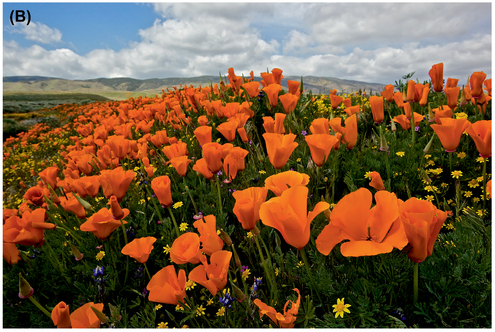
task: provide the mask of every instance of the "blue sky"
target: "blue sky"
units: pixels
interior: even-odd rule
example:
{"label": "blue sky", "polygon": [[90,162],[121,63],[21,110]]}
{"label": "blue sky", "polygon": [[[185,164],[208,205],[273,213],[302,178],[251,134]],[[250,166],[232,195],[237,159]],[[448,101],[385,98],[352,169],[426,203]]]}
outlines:
{"label": "blue sky", "polygon": [[[3,3],[3,76],[35,75],[77,79],[108,77],[159,78],[226,74],[229,67],[234,67],[236,74],[248,74],[252,69],[257,76],[268,68],[281,68],[286,76],[326,76],[377,83],[393,83],[408,72],[416,71],[415,79],[427,80],[429,70],[433,64],[444,62],[444,77],[459,78],[462,84],[473,71],[484,71],[491,79],[492,37],[492,6],[490,2],[472,3],[317,3],[301,2],[279,3],[151,3]],[[19,23],[11,26],[9,18],[11,10],[29,9],[33,19],[29,26]]]}

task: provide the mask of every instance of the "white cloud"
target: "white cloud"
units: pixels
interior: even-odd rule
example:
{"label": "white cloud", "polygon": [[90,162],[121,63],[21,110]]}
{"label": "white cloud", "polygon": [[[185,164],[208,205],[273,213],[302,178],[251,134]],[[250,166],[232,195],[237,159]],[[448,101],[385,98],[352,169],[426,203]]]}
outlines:
{"label": "white cloud", "polygon": [[432,4],[375,4],[359,3],[300,4],[252,3],[234,4],[216,3],[204,4],[188,3],[184,4],[154,4],[155,11],[163,16],[147,28],[139,31],[140,40],[119,51],[108,49],[96,49],[82,56],[68,49],[47,50],[39,46],[23,48],[14,42],[4,41],[4,75],[40,75],[70,78],[121,77],[147,78],[180,77],[226,74],[228,68],[233,66],[237,75],[248,75],[252,69],[257,76],[268,68],[281,68],[286,76],[327,76],[378,83],[392,83],[413,70],[420,81],[429,79],[428,72],[433,64],[444,62],[444,77],[459,78],[462,83],[473,71],[485,71],[491,78],[491,16],[485,4],[440,3]]}
{"label": "white cloud", "polygon": [[17,33],[23,34],[26,39],[40,43],[47,44],[53,44],[61,42],[62,37],[62,33],[58,29],[54,28],[53,29],[42,23],[29,22],[31,23],[28,25],[17,25],[12,28],[12,32]]}

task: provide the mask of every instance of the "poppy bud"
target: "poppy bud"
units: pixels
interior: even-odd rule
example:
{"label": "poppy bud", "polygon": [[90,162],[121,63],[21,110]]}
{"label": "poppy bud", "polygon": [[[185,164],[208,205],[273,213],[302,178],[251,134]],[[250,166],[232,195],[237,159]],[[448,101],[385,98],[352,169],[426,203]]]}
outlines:
{"label": "poppy bud", "polygon": [[389,150],[389,147],[383,133],[382,128],[383,127],[379,127],[380,131],[380,150],[385,152]]}
{"label": "poppy bud", "polygon": [[246,296],[247,295],[230,280],[229,281],[230,283],[234,292],[236,299],[241,303],[245,300]]}
{"label": "poppy bud", "polygon": [[434,132],[430,140],[427,144],[423,151],[425,154],[429,154],[431,151],[432,146],[434,138],[435,138],[435,134]]}
{"label": "poppy bud", "polygon": [[391,119],[391,131],[393,132],[397,131],[397,128],[394,121],[393,121],[392,117],[390,117]]}
{"label": "poppy bud", "polygon": [[123,218],[124,217],[124,213],[121,208],[116,197],[112,195],[110,198],[110,202],[112,215],[115,220],[119,220]]}
{"label": "poppy bud", "polygon": [[81,260],[84,256],[73,244],[69,242],[69,246],[70,246],[73,253],[75,257],[76,262],[77,261]]}
{"label": "poppy bud", "polygon": [[19,292],[18,296],[22,299],[26,299],[33,295],[34,291],[34,290],[30,285],[23,277],[21,273],[19,273]]}
{"label": "poppy bud", "polygon": [[101,323],[105,323],[108,319],[108,317],[104,315],[101,311],[92,306],[90,306],[94,313],[95,313],[97,317],[101,322]]}
{"label": "poppy bud", "polygon": [[463,84],[460,98],[460,102],[459,100],[460,105],[462,105],[467,104],[467,100],[464,92],[464,86]]}
{"label": "poppy bud", "polygon": [[90,205],[87,201],[86,201],[79,197],[75,194],[73,194],[73,195],[84,208],[85,209],[87,210],[92,209],[91,203]]}
{"label": "poppy bud", "polygon": [[232,241],[229,235],[221,229],[220,230],[220,235],[222,239],[225,243],[228,246],[232,245]]}
{"label": "poppy bud", "polygon": [[[327,208],[327,209],[323,211],[326,219],[327,219],[328,222],[330,222],[330,218],[331,212],[329,208]],[[321,197],[321,201],[324,202],[326,201],[324,199],[322,195]]]}

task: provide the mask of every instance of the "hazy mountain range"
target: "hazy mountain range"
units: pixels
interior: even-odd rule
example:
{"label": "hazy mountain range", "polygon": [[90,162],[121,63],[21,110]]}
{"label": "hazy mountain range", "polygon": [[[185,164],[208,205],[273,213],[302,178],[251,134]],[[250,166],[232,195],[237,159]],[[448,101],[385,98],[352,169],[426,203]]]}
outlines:
{"label": "hazy mountain range", "polygon": [[[100,78],[84,80],[70,80],[58,78],[37,76],[7,76],[3,78],[3,91],[32,92],[53,92],[92,93],[117,91],[122,92],[144,92],[148,94],[159,93],[164,89],[186,84],[194,87],[205,86],[220,82],[220,76],[203,76],[188,78],[141,79],[125,78]],[[330,89],[336,89],[339,93],[343,92],[348,93],[359,90],[376,91],[382,91],[385,85],[380,83],[371,83],[341,79],[330,77],[303,76],[304,89],[307,93],[311,90],[314,94],[328,94]],[[293,80],[300,81],[302,77],[294,76],[287,76],[282,79],[281,85],[287,90],[287,80]],[[261,81],[261,77],[255,77],[255,81]],[[221,78],[225,81],[225,77]]]}

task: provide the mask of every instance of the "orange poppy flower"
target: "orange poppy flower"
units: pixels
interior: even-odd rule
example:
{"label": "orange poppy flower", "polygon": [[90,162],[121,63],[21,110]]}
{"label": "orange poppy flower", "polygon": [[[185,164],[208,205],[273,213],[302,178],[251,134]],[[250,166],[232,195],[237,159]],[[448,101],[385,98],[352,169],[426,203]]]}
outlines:
{"label": "orange poppy flower", "polygon": [[385,190],[385,188],[383,182],[379,173],[375,171],[374,171],[370,174],[372,181],[368,184],[372,187],[379,191],[381,190]]}
{"label": "orange poppy flower", "polygon": [[[123,220],[118,220],[114,219],[112,212],[106,208],[102,208],[96,213],[89,217],[85,223],[81,224],[80,229],[81,231],[90,232],[92,233],[101,240],[105,239],[115,230],[121,225],[121,221],[124,224],[128,223]],[[124,218],[129,215],[129,209],[121,209],[124,213]]]}
{"label": "orange poppy flower", "polygon": [[269,100],[271,107],[274,108],[277,106],[278,102],[278,96],[279,92],[282,88],[282,86],[278,84],[270,84],[262,89],[266,94]]}
{"label": "orange poppy flower", "polygon": [[128,153],[130,150],[130,141],[123,136],[118,135],[114,135],[107,138],[106,145],[108,145],[112,151],[119,159],[123,159]]}
{"label": "orange poppy flower", "polygon": [[243,143],[247,143],[249,140],[248,136],[247,135],[246,131],[244,127],[240,127],[242,128],[238,128],[237,131],[243,142]]}
{"label": "orange poppy flower", "polygon": [[205,145],[204,144],[212,142],[212,127],[204,125],[199,127],[194,130],[194,134],[200,145],[201,146]]}
{"label": "orange poppy flower", "polygon": [[347,108],[348,108],[352,106],[352,100],[349,98],[345,98],[344,100],[343,98],[343,103],[346,109]]}
{"label": "orange poppy flower", "polygon": [[432,124],[431,127],[436,133],[447,153],[448,152],[454,152],[457,148],[460,142],[461,137],[464,131],[471,125],[469,121],[464,118],[460,119],[446,118],[441,118],[440,120],[441,124]]}
{"label": "orange poppy flower", "polygon": [[318,214],[329,208],[329,204],[325,202],[318,202],[313,211],[307,212],[307,204],[308,188],[304,186],[296,186],[288,189],[283,192],[280,197],[275,197],[262,204],[259,212],[262,223],[278,230],[282,235],[287,243],[298,249],[302,249],[308,243],[310,235],[310,223]]}
{"label": "orange poppy flower", "polygon": [[10,265],[16,264],[20,259],[21,261],[20,253],[15,243],[9,243],[3,242],[3,257],[7,262]]}
{"label": "orange poppy flower", "polygon": [[320,168],[326,161],[331,150],[339,140],[334,136],[327,134],[313,134],[311,135],[306,135],[305,138],[307,145],[309,146],[313,162]]}
{"label": "orange poppy flower", "polygon": [[250,231],[255,228],[257,222],[260,218],[259,215],[259,211],[261,204],[265,202],[268,191],[268,188],[264,187],[263,188],[257,187],[252,187],[244,190],[240,190],[236,191],[232,194],[236,201],[233,209],[233,213],[234,213],[244,229]]}
{"label": "orange poppy flower", "polygon": [[101,324],[100,320],[91,308],[91,306],[99,310],[99,311],[103,311],[104,303],[96,303],[90,302],[77,309],[70,315],[70,319],[72,328],[99,328]]}
{"label": "orange poppy flower", "polygon": [[443,91],[443,63],[441,63],[433,65],[429,72],[429,76],[430,76],[433,86],[434,91],[439,92]]}
{"label": "orange poppy flower", "polygon": [[221,124],[217,126],[217,130],[230,142],[232,142],[235,138],[236,131],[238,123],[236,120],[231,120],[233,121],[228,121]]}
{"label": "orange poppy flower", "polygon": [[488,79],[484,81],[485,89],[487,91],[487,95],[491,97],[492,85],[492,79],[490,79],[492,78]]}
{"label": "orange poppy flower", "polygon": [[446,105],[444,105],[439,108],[432,109],[432,111],[434,114],[434,118],[437,124],[440,124],[440,118],[452,118],[453,116],[453,112],[451,108]]}
{"label": "orange poppy flower", "polygon": [[217,234],[216,223],[216,219],[214,215],[208,215],[194,222],[193,225],[198,231],[200,234],[199,240],[201,241],[201,251],[207,255],[211,256],[216,251],[222,250],[224,243],[221,239]]}
{"label": "orange poppy flower", "polygon": [[175,239],[170,250],[170,257],[173,262],[177,264],[184,264],[188,263],[196,264],[200,262],[199,257],[203,255],[201,255],[200,246],[200,237],[195,233],[188,233],[181,234],[177,239]]}
{"label": "orange poppy flower", "polygon": [[352,115],[360,112],[360,105],[356,105],[354,106],[348,107],[345,109],[344,110],[345,112],[349,117],[352,116]]}
{"label": "orange poppy flower", "polygon": [[189,154],[187,147],[187,144],[181,141],[176,142],[178,143],[174,143],[168,146],[165,146],[162,150],[166,156],[169,160],[176,157],[185,156]]}
{"label": "orange poppy flower", "polygon": [[226,286],[230,261],[232,257],[232,252],[221,250],[213,253],[210,258],[210,264],[208,264],[206,256],[201,255],[201,260],[202,264],[193,269],[189,274],[189,279],[203,286],[209,290],[214,297],[219,290],[223,290]]}
{"label": "orange poppy flower", "polygon": [[415,99],[416,95],[416,84],[413,80],[409,80],[407,86],[407,97],[406,97],[408,102],[413,102],[418,100]]}
{"label": "orange poppy flower", "polygon": [[48,167],[38,174],[45,183],[45,185],[49,185],[55,190],[57,187],[57,177],[58,167]]}
{"label": "orange poppy flower", "polygon": [[222,145],[222,154],[221,158],[224,159],[227,157],[230,152],[234,147],[233,144],[230,143],[226,143]]}
{"label": "orange poppy flower", "polygon": [[279,96],[279,100],[280,100],[283,106],[286,113],[288,114],[294,111],[295,108],[299,99],[296,95],[290,93],[286,93],[286,94]]}
{"label": "orange poppy flower", "polygon": [[380,92],[381,96],[385,98],[388,102],[392,102],[394,99],[394,86],[391,84],[389,84],[385,86],[384,91]]}
{"label": "orange poppy flower", "polygon": [[[296,302],[291,301],[287,301],[285,305],[283,314],[279,313],[272,307],[267,305],[259,299],[254,299],[253,303],[258,306],[259,310],[260,318],[262,318],[265,314],[278,326],[282,328],[294,328],[300,304],[300,293],[298,289],[294,288],[293,290],[297,292],[298,298]],[[288,311],[286,310],[289,303],[292,303],[291,307]]]}
{"label": "orange poppy flower", "polygon": [[176,170],[180,176],[184,177],[185,176],[187,171],[187,167],[192,160],[190,158],[189,160],[187,156],[183,156],[179,157],[176,157],[171,159],[168,163],[171,163]]}
{"label": "orange poppy flower", "polygon": [[272,191],[276,196],[281,196],[282,193],[290,187],[301,186],[306,186],[309,182],[310,177],[307,174],[294,171],[286,171],[270,176],[265,179],[265,187]]}
{"label": "orange poppy flower", "polygon": [[130,170],[124,171],[123,167],[118,167],[110,171],[101,171],[101,174],[99,180],[103,188],[105,197],[109,197],[114,194],[120,202],[125,195],[130,184],[136,175],[134,171]]}
{"label": "orange poppy flower", "polygon": [[399,209],[396,194],[385,191],[378,191],[375,195],[376,205],[371,208],[373,196],[367,188],[361,188],[341,198],[331,213],[330,222],[322,231],[316,239],[316,244],[318,251],[327,256],[337,244],[346,239],[351,240],[340,245],[342,256],[350,257],[371,256],[391,252],[394,247],[400,249],[407,245],[407,238],[402,225],[398,219]]}
{"label": "orange poppy flower", "polygon": [[472,124],[466,128],[466,132],[471,136],[475,143],[478,151],[481,157],[486,158],[491,157],[491,149],[492,133],[491,120],[481,120]]}
{"label": "orange poppy flower", "polygon": [[26,191],[26,192],[23,197],[26,201],[31,201],[34,205],[38,206],[42,206],[44,202],[44,196],[43,189],[39,186],[35,186],[30,188]]}
{"label": "orange poppy flower", "polygon": [[481,96],[483,93],[483,83],[486,78],[486,73],[482,72],[475,72],[471,75],[470,80],[470,89],[471,95],[473,98],[477,98]]}
{"label": "orange poppy flower", "polygon": [[[393,119],[394,122],[399,123],[404,130],[409,130],[411,127],[411,123],[410,118],[407,118],[406,115],[402,114],[398,116],[395,116]],[[414,118],[415,126],[416,128],[423,119],[423,116],[420,114],[416,112],[414,112]]]}
{"label": "orange poppy flower", "polygon": [[171,181],[168,176],[164,175],[165,176],[161,176],[154,178],[151,182],[151,186],[153,190],[161,205],[167,207],[171,206],[173,202],[171,192]]}
{"label": "orange poppy flower", "polygon": [[214,174],[212,173],[208,167],[205,159],[203,158],[202,158],[198,160],[197,161],[193,166],[193,170],[198,172],[203,175],[206,179],[210,179],[213,178]]}
{"label": "orange poppy flower", "polygon": [[151,236],[149,237],[137,238],[130,242],[121,249],[122,254],[127,255],[135,259],[140,263],[146,263],[153,248],[153,244],[157,239]]}
{"label": "orange poppy flower", "polygon": [[61,301],[54,307],[51,313],[51,318],[54,324],[58,328],[71,328],[71,324],[69,306],[65,302]]}
{"label": "orange poppy flower", "polygon": [[291,133],[286,135],[271,133],[266,133],[262,135],[265,140],[266,147],[269,159],[271,163],[276,169],[280,169],[285,166],[290,156],[294,150],[298,145],[298,143],[294,142],[296,135]]}
{"label": "orange poppy flower", "polygon": [[393,96],[394,100],[396,104],[399,108],[402,108],[404,104],[403,95],[401,92],[395,92]]}
{"label": "orange poppy flower", "polygon": [[375,123],[379,123],[383,122],[384,118],[383,99],[383,97],[373,96],[371,96],[369,100],[372,112],[373,118],[375,122]]}
{"label": "orange poppy flower", "polygon": [[486,184],[487,198],[491,199],[492,197],[492,180],[489,180]]}
{"label": "orange poppy flower", "polygon": [[179,304],[179,301],[183,302],[186,297],[186,273],[182,268],[177,275],[174,265],[168,265],[156,273],[151,279],[146,288],[149,292],[149,301],[175,305]]}
{"label": "orange poppy flower", "polygon": [[354,147],[357,142],[357,118],[356,114],[351,115],[353,116],[348,117],[345,121],[345,130],[344,132],[345,134],[342,139],[342,142],[347,144],[346,148],[350,150],[354,148]]}
{"label": "orange poppy flower", "polygon": [[451,109],[455,109],[457,107],[460,89],[462,88],[458,87],[454,87],[450,88],[446,87],[444,91],[446,95],[447,99],[447,103],[448,105]]}
{"label": "orange poppy flower", "polygon": [[202,148],[204,158],[208,167],[212,173],[216,174],[220,171],[223,165],[222,158],[223,148],[221,144],[214,142],[206,143]]}
{"label": "orange poppy flower", "polygon": [[287,80],[287,82],[289,93],[296,95],[297,95],[298,91],[299,91],[300,83],[299,81]]}
{"label": "orange poppy flower", "polygon": [[198,117],[198,122],[200,126],[206,126],[208,123],[208,118],[204,115],[202,115]]}
{"label": "orange poppy flower", "polygon": [[399,219],[403,226],[411,249],[408,253],[409,258],[415,263],[419,263],[423,261],[432,254],[434,244],[441,229],[447,217],[447,213],[438,209],[430,202],[412,197],[405,202],[399,201]]}
{"label": "orange poppy flower", "polygon": [[263,117],[263,122],[264,120],[263,126],[266,132],[266,133],[270,133],[285,134],[284,119],[285,121],[286,114],[280,113],[276,113],[275,116],[275,120],[271,117]]}
{"label": "orange poppy flower", "polygon": [[3,226],[3,242],[20,244],[28,246],[35,245],[39,245],[43,243],[44,230],[48,229],[52,230],[56,228],[56,225],[49,223],[44,223],[48,218],[46,210],[41,208],[33,211],[26,211],[22,214],[22,218],[15,216],[9,217]]}
{"label": "orange poppy flower", "polygon": [[459,79],[452,78],[448,78],[446,84],[446,86],[444,87],[449,88],[456,87],[458,83]]}
{"label": "orange poppy flower", "polygon": [[65,211],[69,212],[73,212],[79,219],[83,219],[86,218],[86,212],[84,208],[81,204],[74,196],[72,193],[68,193],[66,194],[67,198],[64,196],[59,197],[60,203]]}
{"label": "orange poppy flower", "polygon": [[[429,83],[428,83],[424,85],[424,87],[419,89],[419,95],[418,93],[419,98],[418,98],[420,106],[424,106],[426,105],[430,89],[429,87]],[[416,88],[418,88],[418,84],[416,84]]]}
{"label": "orange poppy flower", "polygon": [[74,180],[67,178],[67,180],[74,191],[76,191],[81,198],[85,198],[87,196],[96,197],[98,194],[100,186],[101,185],[99,180],[100,176],[97,175],[93,176],[87,176]]}
{"label": "orange poppy flower", "polygon": [[247,92],[250,97],[252,98],[257,97],[260,91],[259,87],[261,83],[257,82],[253,81],[254,82],[245,83],[241,85]]}
{"label": "orange poppy flower", "polygon": [[275,83],[280,85],[283,77],[282,72],[284,71],[278,68],[275,68],[271,70],[272,75],[273,73],[273,78]]}
{"label": "orange poppy flower", "polygon": [[343,98],[341,96],[333,95],[335,94],[330,94],[330,98],[331,104],[332,109],[336,109],[340,104],[341,102],[342,104]]}
{"label": "orange poppy flower", "polygon": [[318,118],[313,120],[309,128],[312,134],[329,134],[329,123],[328,119],[324,118]]}

